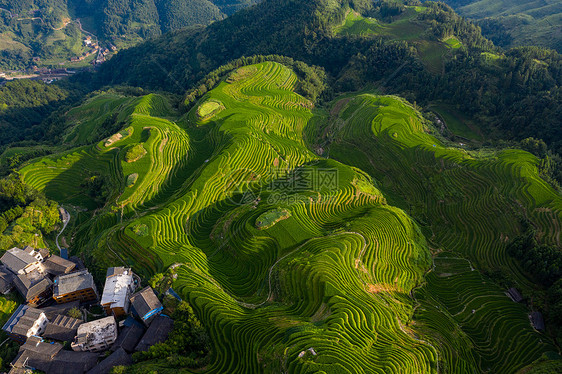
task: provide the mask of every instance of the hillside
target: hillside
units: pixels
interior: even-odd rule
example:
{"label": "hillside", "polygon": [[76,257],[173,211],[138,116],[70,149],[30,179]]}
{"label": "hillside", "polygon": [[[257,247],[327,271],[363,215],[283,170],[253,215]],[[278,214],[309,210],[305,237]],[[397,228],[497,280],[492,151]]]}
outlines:
{"label": "hillside", "polygon": [[525,45],[531,45],[547,47],[562,52],[561,24],[562,20],[562,2],[558,0],[547,1],[497,0],[443,0],[450,5],[461,15],[477,21],[482,28],[484,35],[493,41],[497,45],[504,47],[509,47]]}
{"label": "hillside", "polygon": [[[60,62],[67,62],[68,67],[85,67],[94,57],[94,53],[89,53],[91,48],[83,43],[86,37],[90,37],[103,48],[115,45],[119,48],[127,47],[138,43],[143,40],[158,36],[168,31],[196,25],[205,25],[222,19],[240,9],[258,1],[256,0],[190,0],[186,1],[168,0],[121,1],[111,0],[78,1],[74,0],[42,0],[31,2],[12,0],[2,0],[0,4],[0,71],[30,68],[31,65],[60,67]],[[88,53],[85,62],[69,64],[68,59]]]}
{"label": "hillside", "polygon": [[[179,263],[174,289],[192,305],[210,337],[212,353],[187,367],[211,373],[296,372],[356,373],[382,371],[401,373],[478,372],[512,373],[532,363],[546,353],[554,357],[557,350],[549,336],[531,329],[525,305],[512,302],[504,293],[504,284],[515,285],[526,295],[538,295],[541,291],[506,253],[508,240],[522,230],[519,221],[522,212],[540,231],[541,242],[559,246],[562,198],[539,177],[537,157],[515,149],[469,151],[433,135],[432,125],[409,103],[399,97],[352,93],[319,107],[292,91],[303,82],[290,68],[271,61],[232,69],[184,115],[176,111],[164,95],[134,96],[102,92],[71,112],[64,142],[81,142],[103,125],[105,116],[123,124],[114,134],[96,143],[31,161],[19,171],[26,183],[74,211],[72,248],[90,260],[91,267],[103,274],[106,264],[127,264],[146,278]],[[180,345],[164,352],[155,350],[130,370],[172,371],[176,354],[184,354]],[[92,189],[84,182],[94,177],[102,182]],[[145,150],[130,158],[140,146]],[[102,186],[103,194],[91,194]]]}
{"label": "hillside", "polygon": [[[72,217],[60,240],[68,244],[70,254],[81,258],[99,283],[104,281],[108,266],[129,266],[162,296],[168,315],[179,316],[168,340],[132,357],[135,364],[115,371],[130,373],[401,373],[539,373],[560,368],[562,328],[562,188],[562,56],[538,47],[502,49],[483,37],[479,28],[442,3],[353,0],[266,0],[207,26],[172,31],[119,52],[95,73],[77,74],[70,80],[49,85],[36,82],[11,82],[0,88],[0,129],[15,139],[0,140],[0,169],[9,176],[0,178],[0,251],[27,242],[52,248],[59,203]],[[15,307],[12,296],[0,296],[1,320]],[[170,287],[185,303],[176,309],[163,294]],[[149,3],[111,3],[111,15],[135,6]],[[547,328],[536,327],[529,316],[541,311]],[[14,356],[13,347],[0,355],[5,369]],[[221,15],[229,13],[231,2],[215,1]],[[140,23],[118,18],[113,24],[136,28]],[[516,303],[507,291],[514,286],[524,299]]]}
{"label": "hillside", "polygon": [[520,140],[531,136],[541,138],[560,154],[562,145],[554,129],[560,128],[562,108],[560,98],[562,57],[558,53],[534,47],[501,51],[481,35],[479,29],[442,4],[427,2],[420,6],[400,6],[393,16],[385,15],[393,10],[392,6],[364,10],[350,9],[345,3],[337,2],[328,8],[322,1],[295,1],[267,0],[261,5],[244,10],[203,30],[179,31],[124,51],[103,67],[97,77],[104,84],[125,84],[180,93],[200,80],[211,70],[240,57],[257,54],[281,54],[324,68],[334,80],[333,90],[343,92],[373,86],[390,93],[398,94],[423,105],[445,103],[474,119],[489,137]]}

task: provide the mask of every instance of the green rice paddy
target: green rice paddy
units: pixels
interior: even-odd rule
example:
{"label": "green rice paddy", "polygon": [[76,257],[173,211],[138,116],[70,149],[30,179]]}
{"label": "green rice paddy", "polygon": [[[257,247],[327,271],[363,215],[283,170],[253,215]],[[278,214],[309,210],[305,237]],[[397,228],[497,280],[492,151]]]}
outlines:
{"label": "green rice paddy", "polygon": [[[520,231],[517,218],[523,209],[547,242],[559,241],[562,198],[538,175],[538,160],[529,153],[510,149],[483,156],[448,146],[432,136],[421,114],[400,97],[365,94],[348,95],[343,103],[333,102],[339,109],[330,118],[294,91],[297,75],[281,64],[268,62],[239,69],[207,94],[187,113],[181,116],[171,109],[167,98],[153,94],[142,97],[117,97],[118,104],[110,104],[105,93],[85,104],[92,114],[75,112],[85,126],[93,126],[102,107],[119,105],[125,129],[97,143],[34,161],[20,170],[26,181],[55,200],[90,210],[76,225],[71,251],[92,253],[100,267],[126,263],[145,278],[179,263],[174,289],[190,302],[214,343],[209,364],[200,373],[387,373],[467,373],[476,372],[513,373],[555,349],[548,337],[531,329],[525,306],[513,302],[482,272],[497,269],[511,273],[524,293],[534,287],[505,253],[506,242]],[[110,190],[106,205],[98,209],[83,187],[84,180],[95,173],[105,176]],[[126,162],[126,151],[142,144],[147,153],[135,162]],[[164,360],[141,364],[159,372],[172,372]],[[324,148],[331,158],[323,158],[311,150]],[[81,125],[71,130],[75,137],[82,132]]]}

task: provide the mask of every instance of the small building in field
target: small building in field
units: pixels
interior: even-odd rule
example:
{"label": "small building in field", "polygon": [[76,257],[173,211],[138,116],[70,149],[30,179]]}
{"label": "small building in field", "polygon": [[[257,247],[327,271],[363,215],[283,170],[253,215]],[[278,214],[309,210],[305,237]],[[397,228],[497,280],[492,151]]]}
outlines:
{"label": "small building in field", "polygon": [[97,289],[94,282],[93,276],[86,270],[82,270],[75,272],[57,276],[54,281],[54,288],[53,297],[57,303],[65,303],[78,300],[82,302],[93,301],[98,299]]}
{"label": "small building in field", "polygon": [[101,319],[86,323],[81,324],[78,328],[76,337],[71,346],[74,351],[86,351],[97,352],[109,349],[116,340],[118,335],[116,322],[114,316],[110,316]]}
{"label": "small building in field", "polygon": [[56,276],[64,274],[68,274],[74,270],[76,266],[76,264],[70,261],[55,255],[53,255],[44,260],[43,265],[44,268],[47,273]]}
{"label": "small building in field", "polygon": [[47,316],[41,310],[25,305],[20,305],[4,325],[2,329],[13,339],[21,343],[25,342],[27,338],[41,335],[45,329],[48,323]]}
{"label": "small building in field", "polygon": [[134,282],[133,273],[130,268],[120,267],[112,267],[107,270],[105,286],[100,304],[104,309],[107,315],[121,316],[126,314],[129,312],[130,300],[130,296],[134,289]]}
{"label": "small building in field", "polygon": [[135,314],[148,326],[153,319],[162,312],[163,308],[162,304],[151,287],[147,287],[142,290],[131,297],[131,304]]}
{"label": "small building in field", "polygon": [[522,301],[523,299],[522,295],[520,293],[516,288],[512,287],[508,289],[508,295],[514,302],[518,303]]}
{"label": "small building in field", "polygon": [[4,253],[0,260],[5,267],[16,275],[21,275],[30,273],[36,271],[42,272],[43,270],[41,265],[42,257],[39,253],[32,250],[33,249],[24,250],[14,247]]}
{"label": "small building in field", "polygon": [[53,282],[42,273],[36,270],[26,274],[19,274],[14,280],[14,284],[19,293],[23,296],[27,303],[32,306],[38,306],[51,299],[52,294]]}
{"label": "small building in field", "polygon": [[48,322],[46,326],[42,336],[45,338],[60,341],[65,341],[72,342],[76,336],[78,328],[83,322],[82,320],[63,315],[57,315],[52,321]]}
{"label": "small building in field", "polygon": [[4,295],[10,292],[14,289],[14,284],[15,274],[10,271],[3,265],[0,265],[0,294],[4,294]]}
{"label": "small building in field", "polygon": [[543,317],[541,313],[537,311],[533,312],[529,315],[529,316],[531,323],[536,330],[545,330],[545,326]]}
{"label": "small building in field", "polygon": [[152,345],[163,342],[166,340],[173,327],[173,320],[168,317],[163,315],[159,315],[153,320],[148,329],[134,350],[139,351],[147,351]]}

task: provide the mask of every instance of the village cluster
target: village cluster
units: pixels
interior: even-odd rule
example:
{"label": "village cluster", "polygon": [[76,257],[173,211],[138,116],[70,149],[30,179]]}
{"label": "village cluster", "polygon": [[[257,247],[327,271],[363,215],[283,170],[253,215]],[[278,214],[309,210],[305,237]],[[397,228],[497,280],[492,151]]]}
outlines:
{"label": "village cluster", "polygon": [[[173,326],[173,321],[162,313],[164,308],[153,289],[149,287],[140,289],[140,279],[130,268],[112,267],[107,270],[104,288],[100,299],[93,277],[78,258],[67,259],[49,254],[48,250],[27,247],[23,249],[11,248],[0,259],[0,292],[7,294],[15,288],[27,302],[18,307],[2,328],[10,337],[21,345],[18,353],[11,366],[10,374],[28,373],[33,370],[39,370],[48,374],[65,373],[89,373],[96,374],[109,373],[114,366],[132,364],[131,354],[137,351],[146,351],[149,347],[166,339]],[[100,304],[98,314],[92,315],[87,309]]]}

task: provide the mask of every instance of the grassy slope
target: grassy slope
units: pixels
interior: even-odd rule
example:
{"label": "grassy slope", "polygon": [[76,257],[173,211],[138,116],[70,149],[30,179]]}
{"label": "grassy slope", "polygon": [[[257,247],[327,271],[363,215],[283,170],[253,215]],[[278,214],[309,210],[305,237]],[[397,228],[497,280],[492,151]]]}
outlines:
{"label": "grassy slope", "polygon": [[[529,292],[535,287],[520,272],[505,252],[505,243],[519,232],[518,217],[525,215],[540,227],[547,242],[559,245],[559,223],[562,206],[562,199],[538,176],[537,159],[528,153],[515,150],[507,150],[482,154],[470,154],[460,149],[448,148],[437,139],[426,133],[420,115],[407,104],[395,98],[361,95],[345,105],[327,132],[335,140],[330,149],[330,156],[361,168],[377,180],[385,194],[393,198],[392,202],[403,207],[420,222],[434,252],[453,251],[454,257],[465,258],[471,261],[477,269],[489,271],[500,269],[511,275],[513,284]],[[554,349],[545,338],[531,329],[524,308],[511,302],[496,285],[477,271],[448,272],[440,269],[436,260],[436,267],[428,276],[428,283],[416,293],[421,304],[416,317],[431,337],[442,349],[447,366],[455,372],[471,372],[490,369],[494,372],[511,372],[536,359],[544,352]],[[461,351],[455,351],[453,341],[460,341]]]}
{"label": "grassy slope", "polygon": [[439,41],[426,38],[424,34],[427,26],[415,20],[420,11],[421,13],[427,8],[410,6],[405,12],[390,23],[383,22],[373,18],[366,18],[351,10],[347,15],[342,25],[335,28],[334,33],[338,35],[379,36],[384,36],[394,40],[403,40],[413,42],[419,53],[421,60],[429,70],[435,73],[441,72],[443,63],[443,59],[449,48],[459,48],[463,45],[456,38],[452,37],[445,41]]}
{"label": "grassy slope", "polygon": [[510,0],[475,0],[470,2],[466,5],[455,8],[461,15],[470,18],[477,19],[494,18],[499,20],[506,28],[508,33],[513,37],[513,41],[511,45],[538,45],[553,48],[560,50],[562,47],[562,39],[560,36],[560,24],[562,20],[562,4],[558,1],[548,1],[534,0],[530,1]]}
{"label": "grassy slope", "polygon": [[[448,367],[453,372],[476,372],[490,367],[494,372],[513,372],[553,349],[546,337],[531,330],[523,307],[511,302],[496,285],[478,271],[467,271],[465,257],[479,270],[500,268],[512,275],[524,292],[533,287],[505,254],[505,242],[518,232],[517,215],[522,211],[540,227],[546,240],[555,243],[559,237],[560,198],[537,176],[536,159],[528,153],[510,150],[488,155],[468,154],[462,150],[448,148],[426,132],[417,112],[398,98],[355,94],[329,117],[322,111],[311,111],[309,101],[292,92],[297,77],[280,64],[265,63],[245,68],[207,94],[188,114],[179,119],[161,95],[126,99],[100,96],[85,105],[91,116],[74,113],[84,124],[70,130],[74,140],[83,130],[105,107],[120,108],[130,134],[108,146],[103,142],[29,164],[20,171],[28,182],[59,201],[94,208],[79,186],[94,170],[109,176],[113,190],[107,206],[83,226],[78,225],[73,247],[96,255],[99,266],[127,263],[145,277],[174,263],[182,263],[174,289],[191,302],[212,337],[215,352],[205,372],[343,372],[435,372]],[[305,173],[318,176],[336,170],[338,183],[294,190],[291,183]],[[259,216],[274,209],[288,209],[292,216],[262,231],[254,227]],[[308,149],[312,142],[335,139],[322,147],[330,150],[330,156],[360,169],[319,157]],[[123,160],[127,149],[142,142],[149,153],[130,165]],[[440,255],[425,284],[420,284],[430,265],[428,243],[434,252],[453,252],[450,256]],[[225,108],[201,119],[199,108],[219,101]],[[166,372],[166,362],[142,363],[143,367]],[[423,231],[401,209],[386,204],[386,198],[416,218]],[[124,185],[130,174],[140,175],[132,188]],[[297,356],[312,347],[319,355]]]}

